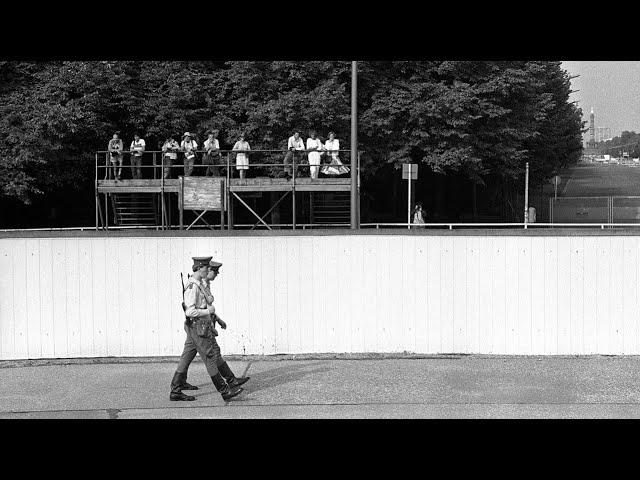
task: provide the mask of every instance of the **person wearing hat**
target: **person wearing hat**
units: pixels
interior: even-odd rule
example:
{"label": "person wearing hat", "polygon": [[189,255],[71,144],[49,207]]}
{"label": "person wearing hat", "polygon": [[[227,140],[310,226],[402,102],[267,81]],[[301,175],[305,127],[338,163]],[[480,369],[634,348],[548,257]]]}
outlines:
{"label": "person wearing hat", "polygon": [[169,135],[164,143],[162,147],[164,168],[163,175],[165,179],[170,178],[171,169],[174,161],[177,160],[177,153],[180,148],[180,146],[175,139],[173,135]]}
{"label": "person wearing hat", "polygon": [[[113,173],[114,179],[119,180],[121,179],[122,166],[123,162],[123,143],[119,136],[119,132],[115,132],[112,138],[108,144],[108,148],[110,159],[111,165],[113,169]],[[119,166],[119,171],[116,165],[117,163]]]}
{"label": "person wearing hat", "polygon": [[205,290],[205,280],[208,275],[209,267],[212,257],[193,257],[194,262],[192,268],[194,273],[184,291],[185,329],[187,336],[182,354],[171,382],[170,401],[194,401],[195,397],[184,394],[181,390],[198,389],[186,382],[188,368],[196,353],[200,355],[217,391],[221,393],[223,400],[228,401],[243,391],[241,387],[228,385],[217,367],[219,350],[212,340],[213,336],[211,315],[215,313],[214,305],[208,305]]}
{"label": "person wearing hat", "polygon": [[189,132],[185,132],[180,147],[181,151],[185,153],[184,174],[186,176],[190,176],[192,172],[196,156],[195,154],[198,146],[197,142],[191,138],[191,134]]}
{"label": "person wearing hat", "polygon": [[213,165],[220,163],[219,142],[217,138],[218,134],[218,130],[214,130],[208,133],[208,139],[204,143],[204,148],[206,152],[202,160],[203,165],[209,165],[205,172],[205,176],[220,176],[219,167]]}
{"label": "person wearing hat", "polygon": [[248,155],[246,152],[250,150],[249,142],[245,141],[245,137],[242,132],[239,136],[239,140],[235,143],[232,150],[236,150],[241,151],[236,154],[236,168],[239,172],[240,178],[244,179],[249,166],[249,162]]}
{"label": "person wearing hat", "polygon": [[142,159],[142,155],[145,149],[145,141],[136,133],[132,142],[130,146],[131,158],[131,170],[133,179],[142,179],[141,171]]}
{"label": "person wearing hat", "polygon": [[[217,368],[227,383],[231,387],[238,387],[248,381],[250,377],[236,377],[221,354],[219,346],[214,338],[217,334],[215,327],[216,322],[220,325],[222,329],[226,329],[227,325],[216,313],[211,315],[212,321],[212,340],[214,347]],[[213,305],[214,298],[211,292],[210,287],[211,282],[219,275],[219,270],[223,263],[217,262],[212,260],[209,265],[209,270],[204,287],[206,299],[208,305]]]}

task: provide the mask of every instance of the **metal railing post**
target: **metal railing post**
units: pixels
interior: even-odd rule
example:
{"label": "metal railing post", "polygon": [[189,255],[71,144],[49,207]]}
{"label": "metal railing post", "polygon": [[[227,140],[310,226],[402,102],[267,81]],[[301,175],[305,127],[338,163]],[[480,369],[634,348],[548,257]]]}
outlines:
{"label": "metal railing post", "polygon": [[292,157],[292,169],[293,167],[292,174],[292,229],[295,230],[296,228],[296,191],[295,187],[296,183],[296,157],[295,153]]}

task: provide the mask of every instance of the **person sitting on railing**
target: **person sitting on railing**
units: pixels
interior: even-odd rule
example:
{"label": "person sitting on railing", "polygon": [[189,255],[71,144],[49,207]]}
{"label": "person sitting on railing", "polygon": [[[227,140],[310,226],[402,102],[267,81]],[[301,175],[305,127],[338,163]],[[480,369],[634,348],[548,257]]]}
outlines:
{"label": "person sitting on railing", "polygon": [[323,146],[321,140],[316,137],[316,132],[311,130],[310,134],[310,138],[307,139],[306,148],[307,150],[311,150],[308,154],[308,159],[310,167],[310,177],[317,180],[319,172],[321,161],[321,150],[323,150]]}
{"label": "person sitting on railing", "polygon": [[174,161],[177,160],[177,152],[180,150],[180,146],[175,139],[173,135],[169,135],[164,143],[162,147],[164,168],[163,175],[165,179],[171,178],[171,169]]}
{"label": "person sitting on railing", "polygon": [[136,133],[132,142],[130,146],[131,158],[131,166],[132,178],[137,179],[141,179],[142,177],[141,164],[142,166],[142,155],[145,149],[145,141]]}
{"label": "person sitting on railing", "polygon": [[329,132],[329,137],[326,141],[324,147],[331,159],[330,164],[322,168],[322,173],[329,175],[339,175],[348,173],[349,169],[343,165],[339,158],[339,148],[340,150],[339,140],[335,138],[335,132]]}
{"label": "person sitting on railing", "polygon": [[219,146],[219,142],[217,138],[218,134],[218,130],[214,130],[208,133],[208,138],[204,143],[204,148],[206,152],[202,160],[203,165],[209,165],[206,170],[205,176],[220,176],[219,166],[213,166],[216,165],[221,164],[220,159]]}
{"label": "person sitting on railing", "polygon": [[[284,169],[284,175],[291,177],[292,175],[292,168],[291,166],[293,159],[300,161],[301,157],[296,151],[301,151],[305,149],[304,142],[300,137],[299,131],[295,130],[292,135],[288,140],[287,152],[284,159],[285,168]],[[299,171],[296,169],[296,173]]]}
{"label": "person sitting on railing", "polygon": [[[120,180],[121,178],[123,159],[123,143],[119,136],[119,130],[113,134],[113,138],[109,141],[108,145],[108,149],[111,165],[113,169],[113,175],[115,180]],[[119,170],[116,166],[117,163],[119,166]]]}
{"label": "person sitting on railing", "polygon": [[248,154],[244,152],[251,150],[249,144],[246,140],[245,142],[245,137],[243,133],[239,134],[239,139],[233,146],[232,150],[236,150],[240,151],[236,155],[236,168],[239,172],[240,178],[244,179],[246,175],[246,171],[249,167],[249,163]]}
{"label": "person sitting on railing", "polygon": [[190,176],[193,170],[195,160],[196,156],[195,153],[197,149],[198,145],[196,141],[192,140],[190,132],[185,132],[180,146],[180,150],[185,153],[184,170],[184,176]]}

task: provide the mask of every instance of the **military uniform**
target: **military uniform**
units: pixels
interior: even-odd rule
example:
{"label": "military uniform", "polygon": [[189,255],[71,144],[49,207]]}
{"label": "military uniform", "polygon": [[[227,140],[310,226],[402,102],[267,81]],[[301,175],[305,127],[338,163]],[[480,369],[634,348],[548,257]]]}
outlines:
{"label": "military uniform", "polygon": [[[195,357],[196,353],[200,355],[211,378],[216,388],[222,395],[223,399],[227,400],[239,394],[242,390],[236,386],[229,386],[220,372],[217,365],[225,361],[221,357],[219,348],[213,334],[213,325],[205,288],[205,281],[199,279],[194,276],[190,280],[184,292],[185,326],[187,337],[177,368],[171,383],[170,400],[195,400],[195,397],[183,394],[181,389],[198,389],[185,382],[189,365]],[[194,257],[194,271],[198,268],[209,265],[212,257]]]}

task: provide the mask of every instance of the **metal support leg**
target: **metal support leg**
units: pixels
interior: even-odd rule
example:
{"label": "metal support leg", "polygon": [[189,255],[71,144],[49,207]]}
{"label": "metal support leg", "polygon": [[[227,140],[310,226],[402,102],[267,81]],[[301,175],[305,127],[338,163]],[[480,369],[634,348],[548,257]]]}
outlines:
{"label": "metal support leg", "polygon": [[259,221],[265,225],[269,230],[272,230],[270,226],[262,220],[258,214],[245,202],[234,192],[232,192],[235,197],[255,216],[259,219]]}
{"label": "metal support leg", "polygon": [[[263,221],[279,204],[289,193],[289,191],[286,191],[284,195],[280,197],[277,201],[261,218]],[[255,229],[259,222],[256,222],[252,228],[251,230]]]}

